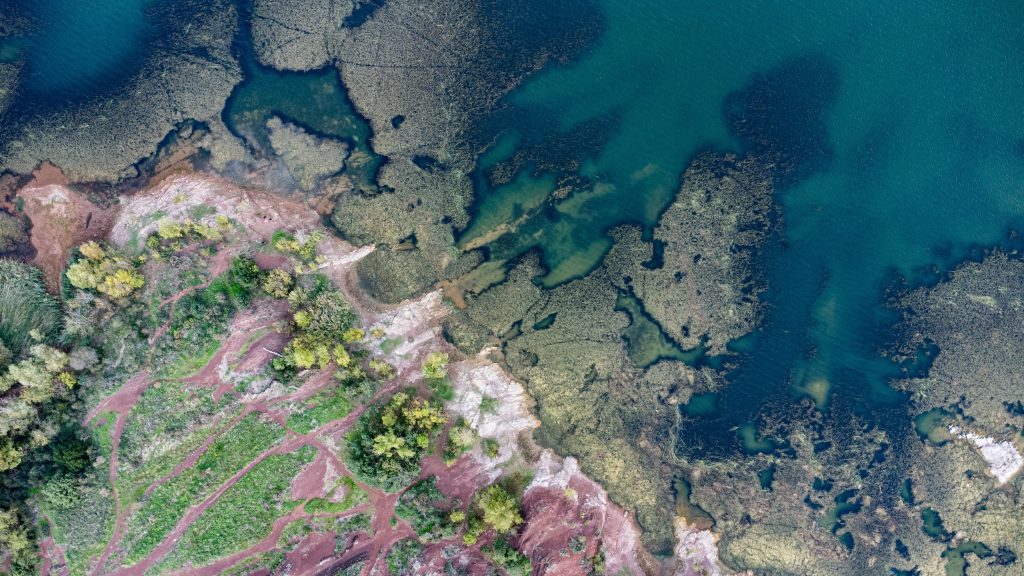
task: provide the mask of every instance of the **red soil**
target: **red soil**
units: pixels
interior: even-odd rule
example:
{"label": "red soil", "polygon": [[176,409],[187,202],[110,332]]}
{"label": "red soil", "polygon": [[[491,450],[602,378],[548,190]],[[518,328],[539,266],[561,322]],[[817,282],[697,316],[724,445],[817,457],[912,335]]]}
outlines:
{"label": "red soil", "polygon": [[59,291],[61,276],[72,248],[89,240],[98,240],[107,236],[118,210],[117,206],[105,209],[91,203],[86,196],[67,187],[66,180],[57,168],[45,163],[34,174],[34,179],[18,191],[16,195],[24,201],[24,211],[32,223],[30,242],[37,252],[32,262],[44,271],[48,287],[54,294]]}

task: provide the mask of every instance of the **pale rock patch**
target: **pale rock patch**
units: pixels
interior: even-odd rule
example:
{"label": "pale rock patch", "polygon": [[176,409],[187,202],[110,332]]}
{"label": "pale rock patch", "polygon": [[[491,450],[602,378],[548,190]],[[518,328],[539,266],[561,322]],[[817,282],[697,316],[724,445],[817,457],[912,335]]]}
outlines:
{"label": "pale rock patch", "polygon": [[997,441],[993,438],[966,431],[955,425],[951,425],[949,429],[950,433],[960,439],[967,440],[980,450],[982,456],[989,466],[989,472],[996,478],[999,485],[1004,484],[1019,471],[1024,463],[1024,459],[1012,441]]}

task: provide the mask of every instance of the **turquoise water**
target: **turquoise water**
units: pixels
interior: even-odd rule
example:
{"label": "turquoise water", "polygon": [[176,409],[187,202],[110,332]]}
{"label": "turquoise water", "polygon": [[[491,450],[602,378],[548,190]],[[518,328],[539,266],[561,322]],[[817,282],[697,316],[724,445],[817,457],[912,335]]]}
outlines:
{"label": "turquoise water", "polygon": [[[780,238],[762,254],[769,310],[762,332],[746,346],[713,415],[690,417],[680,442],[711,448],[737,445],[734,427],[755,419],[765,406],[791,404],[794,397],[809,396],[822,408],[871,412],[902,400],[886,383],[900,371],[878,353],[887,340],[894,316],[881,304],[895,273],[913,279],[932,266],[947,267],[972,246],[996,243],[1024,213],[1024,4],[1009,2],[986,3],[753,1],[604,0],[608,28],[597,46],[577,63],[550,68],[511,95],[510,105],[531,113],[516,115],[549,120],[501,127],[517,138],[541,140],[595,122],[607,124],[605,139],[576,159],[590,195],[581,193],[570,210],[539,210],[520,226],[519,243],[502,242],[501,258],[531,247],[540,248],[551,272],[544,281],[562,280],[596,265],[608,245],[605,229],[626,220],[652,225],[673,194],[688,160],[703,149],[741,152],[755,145],[731,129],[723,108],[739,90],[758,99],[767,87],[780,93],[771,123],[799,166],[780,192],[784,223]],[[485,199],[507,190],[485,190]]]}
{"label": "turquoise water", "polygon": [[34,99],[57,100],[73,100],[100,90],[105,83],[113,83],[134,71],[145,53],[147,35],[153,32],[145,14],[146,8],[153,4],[155,0],[15,0],[13,4],[28,14],[33,25],[21,51],[27,64],[24,88]]}

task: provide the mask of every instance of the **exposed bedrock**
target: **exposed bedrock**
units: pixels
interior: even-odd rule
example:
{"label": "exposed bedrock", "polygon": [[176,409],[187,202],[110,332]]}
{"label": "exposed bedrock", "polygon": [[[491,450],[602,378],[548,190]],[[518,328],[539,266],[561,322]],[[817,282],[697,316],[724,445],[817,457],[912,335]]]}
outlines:
{"label": "exposed bedrock", "polygon": [[62,109],[50,110],[7,121],[0,131],[0,164],[18,172],[27,173],[43,160],[49,160],[60,167],[70,179],[111,182],[136,175],[132,165],[143,158],[152,155],[163,138],[179,123],[187,119],[204,119],[218,115],[233,86],[242,78],[239,67],[231,52],[231,43],[237,27],[237,17],[232,3],[221,0],[207,2],[190,1],[158,5],[148,17],[175,27],[172,33],[156,40],[146,48],[148,54],[138,73],[113,94]]}

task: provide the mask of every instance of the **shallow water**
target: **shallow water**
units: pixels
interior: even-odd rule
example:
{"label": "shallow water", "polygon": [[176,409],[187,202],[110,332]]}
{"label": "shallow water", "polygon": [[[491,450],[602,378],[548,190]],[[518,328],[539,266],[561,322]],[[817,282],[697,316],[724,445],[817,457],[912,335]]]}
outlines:
{"label": "shallow water", "polygon": [[[510,95],[511,106],[531,112],[508,115],[516,121],[498,127],[525,145],[567,135],[589,123],[603,124],[602,141],[581,151],[575,176],[585,183],[569,210],[518,210],[519,242],[491,256],[501,258],[538,246],[550,271],[545,284],[566,280],[595,266],[609,245],[605,230],[626,220],[652,225],[678,186],[679,176],[694,153],[706,149],[742,152],[756,147],[730,129],[724,107],[775,90],[773,137],[798,167],[779,192],[785,226],[780,236],[760,257],[768,281],[766,325],[744,350],[713,415],[690,415],[680,442],[716,454],[738,447],[737,426],[754,421],[766,405],[789,405],[795,397],[808,396],[821,408],[860,412],[900,430],[910,430],[910,419],[877,418],[886,406],[900,409],[902,397],[886,385],[901,370],[878,353],[889,341],[894,314],[882,304],[895,272],[911,279],[928,277],[928,267],[947,268],[972,246],[996,243],[1024,212],[1024,5],[862,1],[837,3],[748,0],[733,2],[654,0],[605,0],[608,28],[597,46],[578,62],[549,69]],[[518,199],[514,187],[522,187],[522,176],[507,188],[482,186],[484,202],[531,204],[535,190]],[[547,177],[537,170],[533,182]]]}

